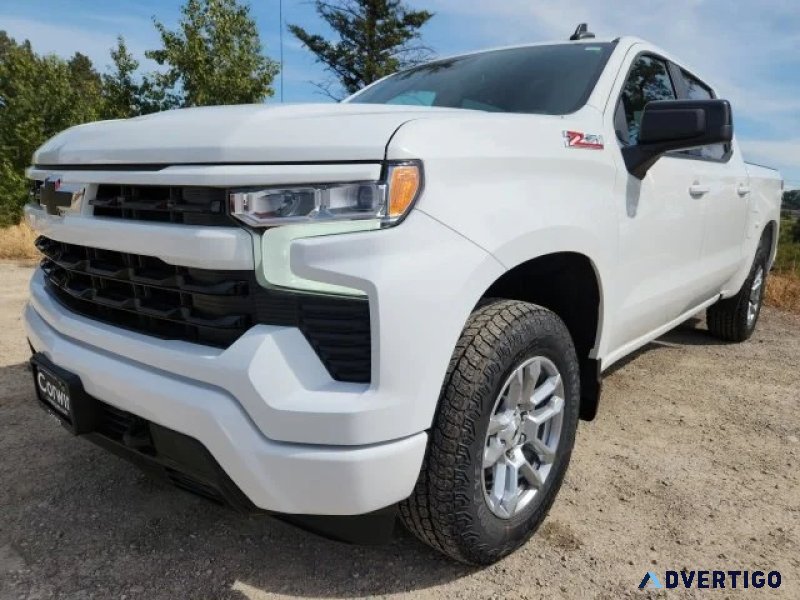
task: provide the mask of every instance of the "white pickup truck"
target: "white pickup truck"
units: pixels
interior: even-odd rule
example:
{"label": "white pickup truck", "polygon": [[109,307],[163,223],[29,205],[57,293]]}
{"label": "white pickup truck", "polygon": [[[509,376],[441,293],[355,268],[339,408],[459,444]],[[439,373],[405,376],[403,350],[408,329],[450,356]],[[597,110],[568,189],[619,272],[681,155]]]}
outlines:
{"label": "white pickup truck", "polygon": [[389,536],[398,516],[420,539],[459,561],[490,564],[523,544],[542,522],[565,476],[579,418],[592,419],[597,411],[601,374],[617,361],[704,309],[710,333],[726,341],[745,341],[755,328],[778,235],[781,177],[775,171],[745,163],[733,132],[731,107],[704,80],[668,53],[636,38],[601,40],[579,34],[574,41],[521,46],[456,56],[389,76],[337,105],[212,107],[190,109],[74,127],[49,140],[36,153],[28,173],[34,185],[26,213],[44,257],[32,280],[25,316],[38,399],[65,427],[164,476],[180,487],[244,510],[268,512],[341,540],[374,541]]}

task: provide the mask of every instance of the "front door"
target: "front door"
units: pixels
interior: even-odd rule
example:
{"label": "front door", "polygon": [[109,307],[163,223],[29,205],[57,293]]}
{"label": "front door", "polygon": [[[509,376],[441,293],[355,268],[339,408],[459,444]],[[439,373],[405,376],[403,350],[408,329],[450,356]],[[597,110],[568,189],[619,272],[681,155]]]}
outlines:
{"label": "front door", "polygon": [[[660,158],[641,181],[629,174],[625,168],[620,153],[618,160],[619,167],[618,190],[619,245],[617,267],[617,305],[620,310],[615,314],[611,350],[617,350],[654,331],[674,318],[676,307],[690,303],[695,292],[690,289],[701,254],[704,229],[704,206],[702,194],[696,194],[693,160],[677,155],[668,155]],[[677,99],[676,89],[667,62],[659,57],[645,54],[634,59],[622,89],[615,114],[615,127],[620,146],[637,143],[639,126],[645,105],[652,101]]]}

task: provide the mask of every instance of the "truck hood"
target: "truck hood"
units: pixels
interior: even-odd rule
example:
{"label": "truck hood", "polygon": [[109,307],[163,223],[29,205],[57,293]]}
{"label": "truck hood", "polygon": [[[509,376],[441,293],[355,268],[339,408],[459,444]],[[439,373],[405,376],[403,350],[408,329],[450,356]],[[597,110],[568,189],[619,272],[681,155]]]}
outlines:
{"label": "truck hood", "polygon": [[384,158],[387,144],[393,133],[404,123],[411,120],[450,113],[465,114],[463,110],[363,104],[310,104],[277,106],[251,105],[194,108],[168,111],[126,120],[104,121],[73,127],[53,137],[34,154],[34,165],[235,163],[254,163],[340,161],[378,161]]}

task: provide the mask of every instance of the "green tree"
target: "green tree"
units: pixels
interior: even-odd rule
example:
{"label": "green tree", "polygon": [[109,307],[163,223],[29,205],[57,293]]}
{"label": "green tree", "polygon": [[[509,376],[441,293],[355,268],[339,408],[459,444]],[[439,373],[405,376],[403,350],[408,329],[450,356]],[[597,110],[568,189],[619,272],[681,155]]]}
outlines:
{"label": "green tree", "polygon": [[795,243],[800,243],[800,218],[796,218],[793,225],[792,230],[792,238]]}
{"label": "green tree", "polygon": [[88,58],[78,53],[67,61],[52,55],[38,56],[27,41],[19,43],[0,31],[0,225],[18,222],[22,205],[28,200],[28,189],[23,170],[29,165],[33,152],[48,138],[73,125],[98,119],[102,114],[101,79]]}
{"label": "green tree", "polygon": [[142,114],[139,107],[141,93],[140,86],[136,81],[136,73],[139,67],[139,62],[129,53],[123,37],[119,35],[116,47],[111,49],[112,71],[103,75],[104,117],[109,118],[126,118]]}
{"label": "green tree", "polygon": [[782,208],[786,210],[800,210],[800,190],[788,190],[783,192]]}
{"label": "green tree", "polygon": [[173,94],[167,93],[154,83],[153,76],[142,76],[141,81],[137,75],[140,63],[129,52],[123,36],[119,36],[115,47],[111,49],[112,70],[102,75],[102,90],[104,102],[104,118],[112,119],[133,117],[177,107],[180,102],[180,98]]}
{"label": "green tree", "polygon": [[100,74],[96,71],[90,59],[85,55],[78,52],[67,62],[70,75],[70,82],[76,92],[83,96],[95,100],[101,94],[102,82]]}
{"label": "green tree", "polygon": [[[315,0],[316,10],[319,15],[336,33],[339,39],[334,41],[327,41],[322,35],[310,33],[298,25],[288,25],[289,30],[309,49],[334,77],[346,94],[351,94],[371,83],[402,68],[419,63],[430,56],[430,50],[420,43],[419,29],[433,17],[433,13],[424,10],[414,11],[407,8],[401,0],[340,0],[333,2]],[[342,95],[336,92],[330,82],[316,83],[325,93],[335,99],[341,99]]]}
{"label": "green tree", "polygon": [[278,64],[264,56],[258,32],[248,6],[239,4],[236,0],[189,0],[182,10],[182,17],[177,30],[172,31],[156,20],[155,25],[161,37],[162,49],[146,51],[146,56],[167,67],[167,72],[154,75],[154,86],[167,97],[171,94],[179,96],[181,106],[194,106],[261,102],[274,93],[271,84],[278,71]]}
{"label": "green tree", "polygon": [[5,31],[0,30],[0,59],[14,44],[13,39],[9,37]]}

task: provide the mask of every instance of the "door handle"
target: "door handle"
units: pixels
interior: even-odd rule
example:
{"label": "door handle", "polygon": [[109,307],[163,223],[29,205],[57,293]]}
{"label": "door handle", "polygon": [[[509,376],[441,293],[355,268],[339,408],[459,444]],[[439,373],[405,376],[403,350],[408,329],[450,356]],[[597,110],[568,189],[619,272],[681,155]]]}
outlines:
{"label": "door handle", "polygon": [[748,195],[751,191],[750,187],[744,184],[741,184],[737,186],[737,194],[742,197]]}
{"label": "door handle", "polygon": [[694,183],[689,187],[689,191],[692,196],[701,196],[710,192],[710,186],[706,185],[702,185],[698,183]]}

